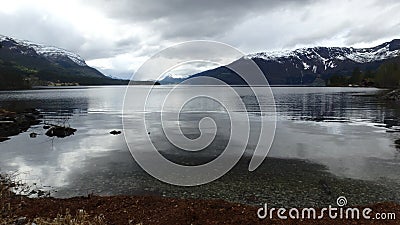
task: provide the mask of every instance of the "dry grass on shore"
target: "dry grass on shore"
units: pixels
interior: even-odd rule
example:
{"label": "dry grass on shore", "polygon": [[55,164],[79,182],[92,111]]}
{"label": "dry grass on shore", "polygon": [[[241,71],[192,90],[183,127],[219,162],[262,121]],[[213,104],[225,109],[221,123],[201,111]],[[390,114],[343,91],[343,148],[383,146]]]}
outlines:
{"label": "dry grass on shore", "polygon": [[[259,220],[256,214],[258,207],[228,202],[220,200],[182,199],[166,198],[154,196],[96,196],[78,197],[66,199],[57,199],[49,197],[41,198],[30,198],[23,196],[17,195],[9,190],[15,186],[6,176],[2,176],[0,180],[0,224],[20,224],[71,225],[136,224],[400,224],[400,220],[333,220],[329,219],[317,220],[285,220],[273,219]],[[400,216],[400,205],[392,203],[380,203],[369,207],[373,208],[375,212],[395,212],[397,216]]]}

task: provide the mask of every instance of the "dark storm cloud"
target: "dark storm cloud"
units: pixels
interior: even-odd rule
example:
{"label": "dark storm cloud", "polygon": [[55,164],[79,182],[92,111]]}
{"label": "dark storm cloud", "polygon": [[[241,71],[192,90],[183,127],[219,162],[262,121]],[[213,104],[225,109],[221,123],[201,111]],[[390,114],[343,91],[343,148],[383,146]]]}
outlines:
{"label": "dark storm cloud", "polygon": [[144,60],[166,47],[184,41],[204,39],[225,42],[247,53],[320,45],[331,46],[369,46],[400,37],[400,2],[395,0],[380,1],[376,0],[286,0],[282,1],[274,0],[203,0],[192,1],[182,0],[149,0],[145,1],[131,0],[89,0],[85,1],[75,0],[64,1],[38,0],[34,1],[23,0],[4,1],[0,10],[0,34],[68,49],[81,55],[93,66],[115,76],[119,74],[126,76],[139,67]]}
{"label": "dark storm cloud", "polygon": [[111,18],[139,26],[146,26],[161,40],[169,40],[173,42],[197,39],[207,39],[223,41],[240,48],[246,52],[270,50],[271,49],[294,48],[300,46],[311,46],[317,44],[340,45],[350,45],[373,42],[379,39],[392,38],[399,33],[400,18],[396,12],[400,10],[398,1],[391,0],[387,1],[369,0],[364,1],[352,0],[341,1],[325,0],[316,1],[312,0],[288,0],[282,1],[264,0],[243,1],[239,0],[203,1],[192,1],[178,0],[164,1],[160,0],[138,1],[122,0],[118,1],[104,0],[88,0],[87,4],[99,8]]}
{"label": "dark storm cloud", "polygon": [[[196,16],[200,19],[207,19],[211,17],[218,18],[218,16],[224,17],[228,15],[239,18],[249,12],[254,12],[268,10],[278,7],[284,6],[288,4],[296,4],[301,5],[312,0],[284,0],[280,1],[274,0],[254,0],[250,1],[236,0],[204,0],[200,1],[174,0],[165,1],[159,0],[137,1],[127,0],[120,0],[116,1],[106,0],[88,0],[87,3],[94,4],[108,11],[111,16],[119,18],[124,18],[132,22],[143,21],[151,21],[173,17],[178,17],[188,19],[195,19]],[[209,16],[207,17],[200,17],[202,16]]]}
{"label": "dark storm cloud", "polygon": [[103,9],[110,17],[117,19],[121,19],[126,22],[140,24],[144,23],[154,28],[162,38],[172,39],[177,38],[189,38],[193,39],[218,37],[223,35],[237,24],[242,22],[248,18],[266,13],[277,8],[286,7],[294,8],[313,3],[313,0],[287,0],[283,1],[267,0],[255,0],[251,1],[231,0],[225,0],[215,1],[211,0],[199,1],[176,0],[166,1],[159,0],[141,1],[122,0],[118,1],[102,0],[90,0],[87,2]]}
{"label": "dark storm cloud", "polygon": [[98,58],[103,58],[112,57],[121,54],[125,54],[127,53],[132,54],[138,57],[149,56],[147,55],[153,54],[158,51],[160,47],[159,45],[163,41],[159,40],[155,42],[151,42],[150,40],[146,41],[146,36],[138,37],[140,36],[131,35],[127,37],[121,37],[117,36],[113,37],[103,38],[91,43],[90,47],[90,51],[93,51]]}
{"label": "dark storm cloud", "polygon": [[328,46],[370,46],[399,37],[400,31],[398,24],[400,23],[400,17],[397,15],[400,10],[400,2],[388,1],[361,0],[335,1],[316,1],[311,4],[299,5],[295,7],[286,6],[277,8],[264,14],[260,13],[258,16],[244,21],[240,24],[232,31],[224,37],[224,41],[232,44],[248,52],[289,49],[300,47],[321,45]]}
{"label": "dark storm cloud", "polygon": [[[113,30],[105,31],[103,33],[109,33],[109,36],[99,35],[91,35],[91,30],[102,30],[109,29],[110,26],[103,26],[99,20],[99,24],[90,24],[89,27],[85,23],[89,16],[85,17],[84,10],[79,14],[65,8],[65,16],[58,13],[63,10],[63,6],[68,3],[60,1],[55,10],[44,7],[48,4],[37,2],[28,2],[16,1],[15,5],[21,4],[13,10],[8,11],[0,8],[0,34],[23,40],[28,40],[32,42],[60,47],[79,54],[87,60],[114,56],[121,53],[139,50],[141,47],[141,38],[134,34],[129,33],[122,36],[116,35],[113,36]],[[76,18],[82,18],[81,24]],[[118,27],[117,23],[113,26]],[[7,4],[14,5],[12,3]]]}

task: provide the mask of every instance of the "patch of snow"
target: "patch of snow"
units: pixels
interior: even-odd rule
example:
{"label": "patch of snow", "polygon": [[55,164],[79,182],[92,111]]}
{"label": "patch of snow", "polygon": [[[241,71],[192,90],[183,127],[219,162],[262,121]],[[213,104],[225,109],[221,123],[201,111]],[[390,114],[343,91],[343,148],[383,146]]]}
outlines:
{"label": "patch of snow", "polygon": [[396,57],[400,52],[399,50],[390,51],[389,48],[389,44],[385,46],[385,47],[377,49],[372,49],[374,48],[368,49],[353,49],[354,51],[349,54],[348,53],[345,57],[349,59],[359,63],[365,63],[375,61],[382,60],[394,57]]}
{"label": "patch of snow", "polygon": [[34,48],[35,51],[40,55],[47,57],[51,57],[66,56],[75,63],[81,66],[86,66],[84,59],[83,59],[78,55],[74,53],[67,51],[66,50],[54,47],[41,45],[35,44],[31,44],[30,47]]}
{"label": "patch of snow", "polygon": [[254,58],[258,58],[266,60],[272,60],[276,61],[279,58],[287,58],[295,56],[295,51],[285,50],[283,51],[278,51],[264,52],[251,54],[247,55],[247,58],[253,59]]}
{"label": "patch of snow", "polygon": [[0,35],[0,41],[2,42],[3,41],[7,41],[5,40],[10,39],[6,36]]}
{"label": "patch of snow", "polygon": [[304,69],[304,70],[308,70],[310,67],[310,65],[306,64],[308,63],[302,62]]}
{"label": "patch of snow", "polygon": [[316,73],[317,69],[317,66],[314,65],[312,69],[313,73]]}
{"label": "patch of snow", "polygon": [[328,61],[330,62],[326,65],[330,68],[335,68],[337,66],[333,61]]}

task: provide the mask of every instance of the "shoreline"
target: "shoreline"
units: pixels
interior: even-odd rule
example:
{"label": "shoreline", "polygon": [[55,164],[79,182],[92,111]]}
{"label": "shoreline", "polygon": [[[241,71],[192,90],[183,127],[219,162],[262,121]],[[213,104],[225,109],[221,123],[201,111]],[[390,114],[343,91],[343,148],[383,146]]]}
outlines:
{"label": "shoreline", "polygon": [[[0,205],[3,209],[0,219],[0,224],[30,224],[33,222],[37,224],[64,224],[59,221],[67,220],[77,222],[67,224],[223,224],[265,224],[269,222],[276,224],[392,224],[400,224],[400,220],[381,220],[383,221],[360,219],[361,220],[339,219],[332,219],[327,215],[322,219],[315,220],[311,219],[299,220],[301,219],[293,219],[283,220],[275,217],[272,219],[267,218],[262,220],[257,217],[257,210],[262,206],[254,206],[220,200],[188,199],[170,198],[155,196],[96,196],[90,195],[86,197],[77,197],[65,199],[49,198],[37,198],[33,199],[22,196],[9,195],[7,198],[4,193],[0,199]],[[360,206],[351,206],[362,209],[367,207],[373,209],[373,212],[394,212],[396,216],[400,216],[400,205],[395,203],[387,202],[370,205]],[[83,221],[87,223],[77,223]]]}
{"label": "shoreline", "polygon": [[[62,224],[94,224],[98,225],[105,224],[178,224],[264,224],[268,223],[279,224],[394,224],[400,224],[400,219],[383,220],[363,219],[349,219],[343,218],[333,219],[325,212],[323,219],[279,219],[276,213],[272,218],[258,219],[257,212],[264,204],[252,205],[238,203],[217,199],[174,198],[148,195],[126,195],[104,196],[92,195],[62,199],[53,197],[31,198],[16,194],[10,190],[21,185],[12,181],[9,177],[0,174],[0,224],[51,224],[55,225]],[[394,213],[395,217],[400,216],[400,204],[392,202],[383,202],[367,205],[346,205],[342,208],[357,208],[361,211],[366,208],[372,209],[372,218],[378,213]],[[315,207],[317,214],[321,211],[322,207]],[[304,207],[295,207],[300,212]],[[337,207],[334,202],[331,207]],[[269,211],[272,206],[268,205]]]}
{"label": "shoreline", "polygon": [[[169,195],[158,195],[157,193],[101,195],[97,193],[80,196],[63,198],[59,197],[46,197],[32,198],[15,194],[8,189],[16,186],[10,179],[0,179],[0,209],[3,209],[0,219],[0,224],[26,224],[33,221],[37,224],[47,224],[36,221],[54,221],[54,218],[85,218],[91,223],[75,223],[79,224],[224,224],[266,224],[270,222],[274,224],[347,224],[352,223],[375,224],[376,220],[333,220],[328,217],[322,220],[281,220],[277,218],[260,220],[257,216],[257,210],[266,202],[269,209],[273,207],[295,208],[300,209],[310,207],[318,209],[329,206],[336,207],[336,199],[340,196],[345,196],[349,201],[348,207],[372,208],[374,212],[396,212],[396,217],[400,216],[400,201],[396,201],[397,197],[385,198],[388,193],[384,186],[380,185],[375,186],[369,182],[340,178],[319,170],[323,168],[317,164],[298,160],[267,158],[266,170],[256,171],[254,176],[261,179],[251,179],[255,184],[248,186],[248,182],[241,176],[246,174],[235,173],[235,182],[229,181],[234,177],[226,176],[221,178],[220,182],[213,183],[207,189],[207,185],[191,188],[192,193],[185,187],[172,187],[175,191]],[[149,187],[165,189],[169,185],[152,180]],[[380,224],[400,224],[400,220],[383,220]],[[358,200],[366,197],[366,194],[380,197],[374,200]],[[242,166],[247,166],[248,162],[242,162],[236,170],[244,172]],[[311,192],[325,200],[318,203],[316,196],[308,196]],[[240,195],[234,195],[231,189],[242,190]],[[204,189],[199,195],[190,195],[198,189]],[[253,190],[257,185],[261,188],[258,194]],[[220,193],[213,197],[207,196],[213,193]],[[22,219],[25,223],[16,223],[18,219]],[[90,179],[84,177],[85,182],[91,182]],[[284,180],[279,174],[286,174]],[[64,223],[46,223],[50,224],[66,224]],[[285,198],[287,203],[281,202]],[[244,189],[244,183],[248,189]],[[156,183],[160,185],[152,186]]]}

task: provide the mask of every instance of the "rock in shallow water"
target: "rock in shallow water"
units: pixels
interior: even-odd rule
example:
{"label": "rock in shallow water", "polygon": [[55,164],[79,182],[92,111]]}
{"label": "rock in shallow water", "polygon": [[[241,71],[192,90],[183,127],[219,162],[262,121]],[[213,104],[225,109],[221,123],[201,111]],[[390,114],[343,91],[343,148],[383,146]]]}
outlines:
{"label": "rock in shallow water", "polygon": [[45,134],[50,137],[55,137],[62,138],[67,137],[73,135],[77,130],[73,128],[60,126],[52,126]]}
{"label": "rock in shallow water", "polygon": [[109,133],[113,135],[118,135],[122,133],[121,131],[114,130]]}
{"label": "rock in shallow water", "polygon": [[13,112],[2,109],[0,109],[0,142],[3,141],[10,139],[7,137],[16,135],[29,129],[32,125],[36,125],[40,123],[39,117],[40,118],[41,116],[39,115],[39,111],[33,109],[24,111],[22,112]]}
{"label": "rock in shallow water", "polygon": [[394,90],[393,90],[387,93],[380,97],[384,100],[399,102],[400,102],[400,89],[396,89]]}

